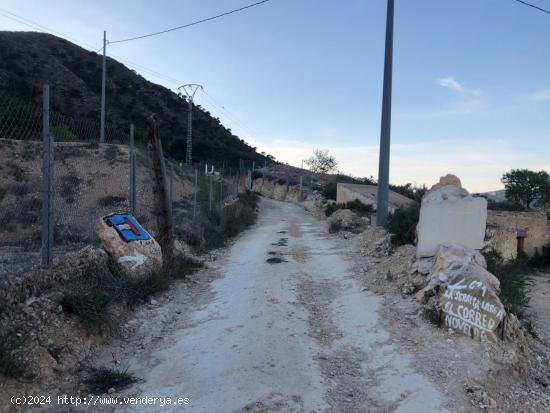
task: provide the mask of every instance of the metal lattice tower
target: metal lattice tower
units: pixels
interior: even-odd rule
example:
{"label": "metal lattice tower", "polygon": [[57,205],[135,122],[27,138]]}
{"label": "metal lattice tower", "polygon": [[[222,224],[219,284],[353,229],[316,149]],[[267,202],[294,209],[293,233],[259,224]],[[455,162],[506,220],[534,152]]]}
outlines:
{"label": "metal lattice tower", "polygon": [[193,99],[198,89],[203,90],[202,85],[196,84],[186,84],[179,87],[178,90],[180,96],[186,95],[188,104],[188,113],[187,136],[186,164],[191,165],[192,163],[192,121]]}

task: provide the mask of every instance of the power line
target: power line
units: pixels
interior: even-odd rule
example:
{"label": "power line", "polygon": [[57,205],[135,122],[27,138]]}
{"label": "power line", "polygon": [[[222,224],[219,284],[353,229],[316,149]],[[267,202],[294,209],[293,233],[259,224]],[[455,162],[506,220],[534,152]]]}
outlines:
{"label": "power line", "polygon": [[182,29],[209,21],[229,15],[235,13],[236,13],[268,2],[272,0],[263,0],[242,7],[237,9],[235,9],[210,17],[172,28],[148,34],[138,36],[130,38],[113,41],[108,42],[111,44],[126,42],[140,39],[154,36]]}
{"label": "power line", "polygon": [[[85,43],[65,34],[52,29],[32,20],[16,14],[4,9],[0,8],[0,15],[32,28],[37,29],[38,31],[54,33],[63,37],[92,50],[96,48],[96,47]],[[3,13],[9,14],[7,15]]]}
{"label": "power line", "polygon": [[[32,28],[40,32],[54,33],[63,37],[71,40],[76,43],[93,50],[94,48],[96,53],[103,49],[103,45],[97,49],[93,46],[89,45],[63,33],[57,31],[32,20],[0,8],[0,15],[16,22]],[[180,85],[184,83],[180,80],[124,58],[117,55],[111,54],[110,57],[142,70],[158,78],[168,82],[174,85]],[[253,135],[258,135],[258,133],[238,119],[238,117],[231,112],[222,104],[210,94],[203,90],[205,96],[213,107],[225,113],[229,120],[239,125],[243,128],[249,131]],[[237,9],[231,11],[205,20],[206,21],[252,7],[259,4],[264,3],[271,0],[265,0],[260,2]],[[192,24],[199,24],[197,22]]]}
{"label": "power line", "polygon": [[234,122],[238,124],[245,129],[247,129],[251,135],[256,136],[254,135],[259,135],[256,131],[251,128],[238,119],[239,118],[224,107],[226,106],[223,105],[212,96],[207,91],[203,90],[203,92],[213,106],[221,110],[226,113],[227,116]]}
{"label": "power line", "polygon": [[515,1],[522,4],[540,11],[546,13],[546,14],[550,14],[550,11],[542,8],[533,4],[527,2],[522,0],[513,0]]}

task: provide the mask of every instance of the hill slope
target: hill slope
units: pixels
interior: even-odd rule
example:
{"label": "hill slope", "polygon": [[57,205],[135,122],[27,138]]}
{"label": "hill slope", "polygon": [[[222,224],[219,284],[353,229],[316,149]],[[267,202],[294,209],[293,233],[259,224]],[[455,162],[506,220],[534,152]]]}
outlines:
{"label": "hill slope", "polygon": [[[0,36],[0,89],[27,100],[40,101],[42,84],[48,83],[51,87],[51,108],[71,117],[91,119],[98,122],[100,115],[101,69],[102,57],[97,53],[88,51],[66,40],[49,34],[33,32],[11,32],[1,31]],[[135,123],[137,139],[144,141],[147,131],[147,119],[153,113],[157,115],[160,122],[160,131],[167,153],[177,159],[184,159],[186,148],[185,139],[187,127],[187,103],[170,90],[148,81],[138,74],[112,58],[107,59],[107,125],[127,132],[129,123]],[[237,166],[239,158],[262,161],[264,157],[222,125],[219,120],[200,107],[194,107],[193,136],[194,137],[193,156],[195,161],[225,161]]]}

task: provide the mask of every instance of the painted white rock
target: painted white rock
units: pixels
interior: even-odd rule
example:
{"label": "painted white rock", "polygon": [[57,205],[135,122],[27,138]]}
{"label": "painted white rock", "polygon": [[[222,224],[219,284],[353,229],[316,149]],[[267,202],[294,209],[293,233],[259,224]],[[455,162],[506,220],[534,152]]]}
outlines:
{"label": "painted white rock", "polygon": [[[139,230],[145,239],[129,240],[125,240],[124,236],[115,227],[107,222],[109,215],[99,219],[96,225],[96,232],[101,242],[103,248],[125,271],[125,272],[133,277],[140,278],[146,276],[156,267],[162,265],[162,253],[161,248],[155,239],[138,225]],[[135,218],[131,217],[136,223]]]}
{"label": "painted white rock", "polygon": [[449,282],[440,298],[440,303],[443,313],[443,322],[445,327],[450,328],[460,333],[482,341],[497,341],[496,330],[506,314],[503,305],[494,290],[483,280],[483,276],[479,277],[474,273],[465,275],[456,275]]}
{"label": "painted white rock", "polygon": [[487,216],[487,202],[484,198],[472,197],[465,189],[460,186],[460,180],[451,174],[441,178],[439,183],[433,186],[422,199],[419,222],[417,228],[418,241],[417,246],[417,257],[425,257],[434,256],[440,244],[458,244],[471,249],[478,250],[483,247]]}

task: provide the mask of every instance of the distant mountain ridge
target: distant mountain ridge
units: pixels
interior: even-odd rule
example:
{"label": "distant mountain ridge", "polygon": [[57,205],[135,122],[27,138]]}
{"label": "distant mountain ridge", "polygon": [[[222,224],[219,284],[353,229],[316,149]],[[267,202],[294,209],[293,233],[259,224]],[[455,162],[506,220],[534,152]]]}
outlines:
{"label": "distant mountain ridge", "polygon": [[[100,113],[101,68],[102,55],[84,49],[66,40],[49,34],[34,32],[12,32],[0,31],[0,88],[20,98],[40,102],[42,85],[50,84],[51,108],[71,117],[99,120]],[[187,103],[169,89],[151,82],[112,58],[107,58],[107,65],[106,108],[108,125],[126,131],[132,122],[136,127],[136,139],[144,141],[148,127],[147,120],[151,114],[156,114],[159,120],[160,133],[167,154],[177,159],[185,159],[187,122]],[[226,165],[238,165],[239,159],[262,161],[266,158],[241,139],[234,135],[206,110],[195,105],[193,115],[193,160],[220,162],[225,161]]]}

